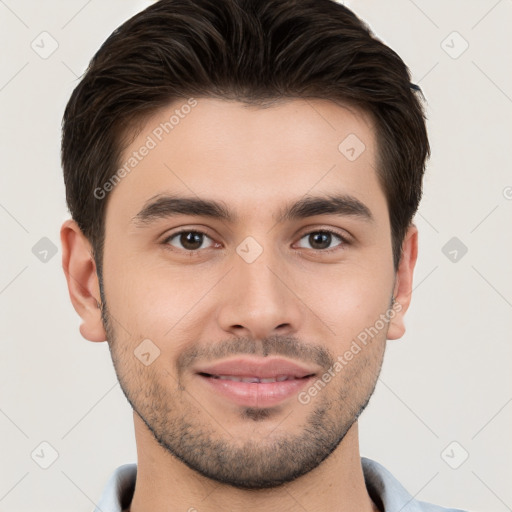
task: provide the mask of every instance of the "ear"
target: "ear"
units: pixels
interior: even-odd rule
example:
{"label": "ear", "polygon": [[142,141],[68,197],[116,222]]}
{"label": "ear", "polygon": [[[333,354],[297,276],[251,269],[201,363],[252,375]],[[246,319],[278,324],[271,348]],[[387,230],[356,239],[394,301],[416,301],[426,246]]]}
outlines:
{"label": "ear", "polygon": [[402,254],[397,271],[396,276],[394,290],[395,303],[392,308],[396,313],[390,322],[390,326],[387,335],[387,339],[392,340],[401,338],[405,332],[404,316],[409,307],[411,299],[413,279],[413,273],[417,259],[418,247],[418,231],[415,225],[411,225],[407,231],[402,244]]}
{"label": "ear", "polygon": [[60,233],[62,248],[62,265],[66,278],[71,301],[74,308],[83,321],[80,327],[80,334],[89,341],[106,341],[106,336],[101,317],[101,311],[98,305],[100,301],[99,285],[96,266],[91,245],[74,220],[68,220],[62,225]]}

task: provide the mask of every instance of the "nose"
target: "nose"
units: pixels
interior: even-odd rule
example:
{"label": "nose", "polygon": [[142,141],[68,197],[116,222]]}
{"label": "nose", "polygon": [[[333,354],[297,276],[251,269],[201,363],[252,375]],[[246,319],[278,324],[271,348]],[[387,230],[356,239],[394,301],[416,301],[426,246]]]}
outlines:
{"label": "nose", "polygon": [[255,261],[249,262],[238,255],[234,255],[234,267],[229,273],[224,283],[220,309],[218,316],[219,327],[225,331],[240,336],[248,336],[260,340],[276,334],[287,335],[295,334],[300,328],[301,323],[305,317],[304,307],[297,292],[297,279],[279,256],[270,250],[264,250]]}

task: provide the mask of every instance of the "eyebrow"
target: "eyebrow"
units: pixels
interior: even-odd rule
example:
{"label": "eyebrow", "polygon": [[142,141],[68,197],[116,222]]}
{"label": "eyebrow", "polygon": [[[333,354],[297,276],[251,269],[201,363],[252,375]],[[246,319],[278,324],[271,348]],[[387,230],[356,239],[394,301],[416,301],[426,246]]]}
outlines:
{"label": "eyebrow", "polygon": [[[132,222],[139,227],[144,227],[158,220],[165,219],[181,215],[199,216],[226,221],[230,223],[236,223],[239,217],[223,203],[214,200],[174,195],[157,195],[147,201],[140,212],[132,218]],[[374,218],[369,208],[358,199],[350,195],[343,194],[339,195],[315,196],[305,197],[293,203],[286,205],[279,213],[277,217],[278,223],[321,215],[335,215],[355,217],[371,222]]]}

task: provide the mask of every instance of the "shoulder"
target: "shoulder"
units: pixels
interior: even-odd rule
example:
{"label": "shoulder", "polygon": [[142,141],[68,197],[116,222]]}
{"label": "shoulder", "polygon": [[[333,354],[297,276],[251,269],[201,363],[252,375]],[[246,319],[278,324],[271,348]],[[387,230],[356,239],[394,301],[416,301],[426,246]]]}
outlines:
{"label": "shoulder", "polygon": [[123,465],[117,468],[111,476],[105,486],[101,497],[95,508],[94,512],[121,512],[130,506],[133,495],[135,486],[137,470],[137,465],[133,463]]}
{"label": "shoulder", "polygon": [[422,501],[416,500],[384,466],[368,458],[362,457],[361,460],[366,485],[370,496],[382,512],[465,512],[459,509],[447,508]]}

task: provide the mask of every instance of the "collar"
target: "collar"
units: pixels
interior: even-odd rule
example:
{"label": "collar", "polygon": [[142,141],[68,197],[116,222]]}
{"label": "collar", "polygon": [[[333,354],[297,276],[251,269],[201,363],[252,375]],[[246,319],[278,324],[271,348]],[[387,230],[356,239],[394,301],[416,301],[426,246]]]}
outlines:
{"label": "collar", "polygon": [[[448,509],[417,500],[412,496],[408,492],[389,471],[380,464],[362,456],[361,461],[366,485],[369,495],[382,512],[465,512],[458,509]],[[134,494],[137,470],[137,465],[133,463],[118,467],[108,481],[101,497],[95,508],[94,512],[124,512],[129,506]]]}

